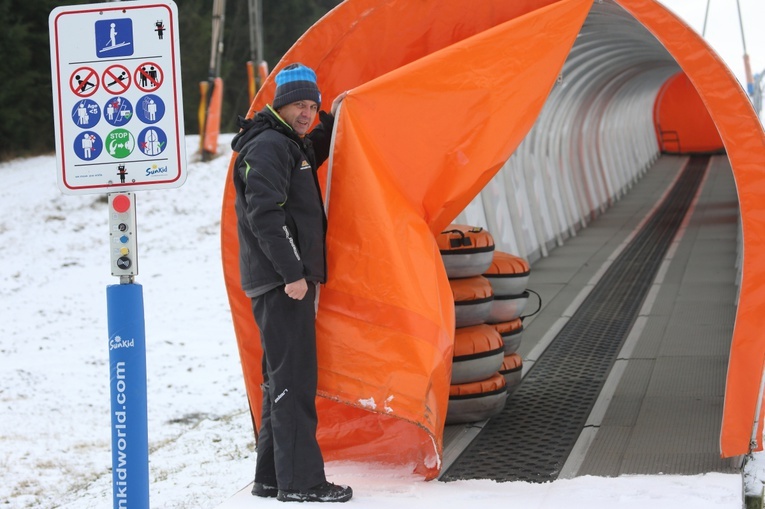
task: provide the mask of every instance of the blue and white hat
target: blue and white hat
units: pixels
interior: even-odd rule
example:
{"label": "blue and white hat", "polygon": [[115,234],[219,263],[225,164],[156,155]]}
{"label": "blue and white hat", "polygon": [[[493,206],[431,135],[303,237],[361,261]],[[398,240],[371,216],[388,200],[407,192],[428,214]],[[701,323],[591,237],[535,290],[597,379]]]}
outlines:
{"label": "blue and white hat", "polygon": [[312,100],[321,106],[321,94],[318,88],[316,75],[313,70],[299,63],[289,64],[275,76],[276,88],[272,106],[276,110],[286,105],[302,100]]}

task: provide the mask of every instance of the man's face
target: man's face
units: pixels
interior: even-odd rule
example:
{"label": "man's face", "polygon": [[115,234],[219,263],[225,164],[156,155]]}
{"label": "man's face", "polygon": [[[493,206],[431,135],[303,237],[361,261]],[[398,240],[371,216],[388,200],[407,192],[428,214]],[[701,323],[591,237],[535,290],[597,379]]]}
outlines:
{"label": "man's face", "polygon": [[318,104],[310,100],[301,100],[284,106],[278,110],[279,114],[286,123],[290,125],[299,136],[303,137],[308,131],[313,122],[318,111]]}

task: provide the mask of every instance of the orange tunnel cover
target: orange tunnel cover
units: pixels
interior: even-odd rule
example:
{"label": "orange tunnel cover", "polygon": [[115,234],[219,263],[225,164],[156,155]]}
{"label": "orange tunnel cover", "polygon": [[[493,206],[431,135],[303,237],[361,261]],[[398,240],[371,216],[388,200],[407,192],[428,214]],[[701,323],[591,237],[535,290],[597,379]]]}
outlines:
{"label": "orange tunnel cover", "polygon": [[[533,126],[590,9],[593,0],[486,0],[478,10],[473,0],[346,0],[302,36],[274,70],[300,60],[316,70],[326,106],[343,90],[351,90],[338,113],[328,199],[328,283],[321,288],[317,324],[319,359],[319,440],[326,459],[353,459],[409,465],[430,480],[440,472],[443,430],[448,401],[454,336],[454,302],[435,238],[498,171]],[[761,126],[734,77],[696,34],[653,0],[615,0],[649,30],[679,62],[712,117],[729,155],[739,191],[745,245],[744,270],[728,383],[721,450],[727,455],[743,454],[748,447],[765,353],[765,343],[758,338],[765,326],[765,263],[765,235],[761,231],[765,222],[765,144]],[[230,169],[222,206],[222,255],[224,272],[249,402],[258,427],[261,407],[260,343],[248,300],[240,288],[234,195]],[[272,74],[256,96],[249,114],[264,107],[274,93]]]}
{"label": "orange tunnel cover", "polygon": [[683,154],[719,152],[723,151],[723,142],[711,117],[695,88],[685,73],[679,72],[668,79],[660,91],[657,97],[654,110],[654,117],[657,136],[662,152]]}

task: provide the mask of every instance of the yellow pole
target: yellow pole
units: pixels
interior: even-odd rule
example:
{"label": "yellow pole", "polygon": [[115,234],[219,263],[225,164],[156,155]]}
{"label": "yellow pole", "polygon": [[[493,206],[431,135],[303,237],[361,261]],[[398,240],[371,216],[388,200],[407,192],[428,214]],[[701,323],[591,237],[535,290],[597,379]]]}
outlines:
{"label": "yellow pole", "polygon": [[209,82],[205,81],[199,83],[200,89],[200,102],[198,110],[199,134],[200,138],[199,149],[201,154],[204,147],[204,138],[207,109],[207,100],[209,89]]}

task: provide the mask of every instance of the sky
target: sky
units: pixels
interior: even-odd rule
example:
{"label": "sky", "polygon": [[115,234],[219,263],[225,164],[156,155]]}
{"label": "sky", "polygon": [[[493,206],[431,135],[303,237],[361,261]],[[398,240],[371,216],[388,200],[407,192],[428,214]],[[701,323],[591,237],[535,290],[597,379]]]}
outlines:
{"label": "sky", "polygon": [[[703,33],[706,41],[724,61],[742,84],[746,82],[743,57],[744,51],[736,0],[710,0],[706,29],[704,33],[704,23],[707,4],[707,0],[660,0],[660,3],[675,13],[699,34]],[[761,0],[739,0],[747,51],[749,55],[752,74],[761,74],[765,69],[765,3]]]}

